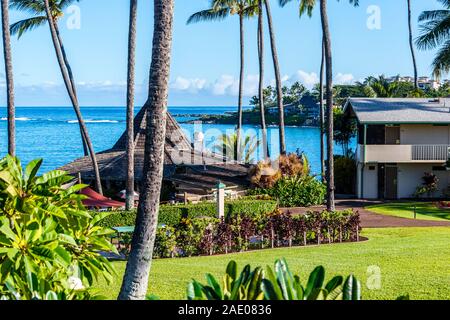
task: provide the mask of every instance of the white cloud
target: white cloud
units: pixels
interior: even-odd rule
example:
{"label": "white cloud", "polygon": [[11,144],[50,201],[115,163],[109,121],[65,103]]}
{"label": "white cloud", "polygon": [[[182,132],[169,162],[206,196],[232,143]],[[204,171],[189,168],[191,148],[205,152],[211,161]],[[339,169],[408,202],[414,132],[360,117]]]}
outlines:
{"label": "white cloud", "polygon": [[229,75],[221,75],[213,84],[211,89],[213,94],[216,95],[225,95],[230,93],[230,89],[235,85],[236,80],[233,76]]}
{"label": "white cloud", "polygon": [[299,70],[289,79],[291,83],[292,82],[298,81],[305,85],[308,88],[312,88],[315,84],[319,82],[319,78],[317,74],[313,72],[309,73],[306,72],[302,70]]}
{"label": "white cloud", "polygon": [[190,79],[178,76],[170,85],[170,88],[175,90],[184,91],[188,91],[194,93],[198,92],[198,91],[203,89],[205,86],[207,81],[205,79],[193,78],[195,79]]}
{"label": "white cloud", "polygon": [[355,79],[353,75],[352,74],[348,74],[338,73],[335,78],[334,82],[337,84],[342,84],[340,85],[347,84],[351,84],[353,83]]}

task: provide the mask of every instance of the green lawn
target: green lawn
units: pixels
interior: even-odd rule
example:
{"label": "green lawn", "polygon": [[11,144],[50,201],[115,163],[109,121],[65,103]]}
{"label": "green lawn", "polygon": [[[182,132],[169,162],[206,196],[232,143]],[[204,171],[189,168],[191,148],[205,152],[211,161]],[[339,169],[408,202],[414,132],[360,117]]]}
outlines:
{"label": "green lawn", "polygon": [[[400,295],[409,293],[412,299],[450,299],[450,228],[444,227],[434,228],[401,228],[369,229],[363,230],[363,235],[371,239],[367,242],[326,245],[318,247],[270,249],[224,256],[184,258],[154,260],[149,283],[149,292],[157,295],[162,299],[184,299],[186,286],[191,277],[204,282],[204,274],[208,272],[221,277],[229,260],[233,259],[237,261],[240,268],[249,262],[252,266],[272,264],[277,258],[285,257],[288,261],[292,270],[300,275],[303,281],[316,265],[324,265],[329,279],[332,275],[353,273],[362,281],[363,299],[393,299]],[[117,296],[125,266],[125,262],[114,262],[119,275],[114,283],[109,285],[101,281],[96,287],[98,292],[113,299]],[[369,290],[366,285],[368,277],[367,270],[368,266],[378,266],[381,270],[381,290]]]}
{"label": "green lawn", "polygon": [[388,203],[366,207],[365,209],[375,213],[389,215],[398,217],[414,219],[414,206],[416,206],[417,219],[424,220],[446,221],[450,221],[450,210],[440,209],[434,203],[426,202],[395,202],[391,203]]}

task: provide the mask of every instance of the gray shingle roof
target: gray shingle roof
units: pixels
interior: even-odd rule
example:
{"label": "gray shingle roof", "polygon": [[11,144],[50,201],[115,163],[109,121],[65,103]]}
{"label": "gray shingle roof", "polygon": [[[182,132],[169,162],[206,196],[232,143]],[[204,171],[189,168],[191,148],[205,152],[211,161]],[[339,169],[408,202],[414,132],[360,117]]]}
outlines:
{"label": "gray shingle roof", "polygon": [[418,123],[450,124],[450,98],[438,100],[430,99],[404,98],[349,98],[345,108],[353,111],[359,122],[363,124],[378,123],[392,124],[411,123]]}

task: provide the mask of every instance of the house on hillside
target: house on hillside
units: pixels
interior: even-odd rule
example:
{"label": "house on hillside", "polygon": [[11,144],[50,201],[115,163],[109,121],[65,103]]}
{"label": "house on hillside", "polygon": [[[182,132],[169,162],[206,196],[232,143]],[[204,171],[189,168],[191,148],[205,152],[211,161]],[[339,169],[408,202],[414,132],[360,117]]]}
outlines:
{"label": "house on hillside", "polygon": [[348,116],[356,118],[358,127],[356,158],[357,164],[357,196],[361,198],[374,199],[392,199],[411,198],[417,187],[422,184],[422,177],[427,173],[432,173],[439,178],[438,191],[432,196],[437,197],[442,196],[443,192],[449,188],[450,172],[446,168],[446,164],[449,159],[450,147],[450,99],[381,99],[349,98],[345,106],[345,111]]}
{"label": "house on hillside", "polygon": [[[320,106],[316,98],[310,94],[304,94],[299,100],[293,103],[288,104],[284,105],[284,111],[286,116],[295,115],[299,115],[305,117],[305,119],[315,122],[319,121],[320,111]],[[278,106],[271,106],[267,108],[267,109],[270,114],[278,114]]]}

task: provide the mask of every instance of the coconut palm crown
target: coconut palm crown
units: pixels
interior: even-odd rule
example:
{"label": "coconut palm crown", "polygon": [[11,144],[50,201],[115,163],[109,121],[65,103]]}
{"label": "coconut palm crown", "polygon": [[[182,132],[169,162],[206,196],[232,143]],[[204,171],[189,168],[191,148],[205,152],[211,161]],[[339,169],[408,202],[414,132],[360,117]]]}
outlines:
{"label": "coconut palm crown", "polygon": [[258,11],[258,6],[257,1],[253,0],[211,0],[209,8],[195,13],[190,16],[187,22],[188,24],[195,23],[203,21],[215,21],[222,20],[230,16],[235,15],[241,15],[247,18],[252,17],[256,15]]}
{"label": "coconut palm crown", "polygon": [[436,78],[441,78],[446,73],[450,72],[450,0],[437,0],[443,4],[444,8],[445,9],[429,11],[424,11],[419,17],[419,22],[421,22],[421,35],[417,38],[416,43],[419,49],[426,50],[439,48],[439,49],[432,64],[434,74]]}
{"label": "coconut palm crown", "polygon": [[[310,18],[312,15],[312,13],[317,1],[318,0],[298,0],[299,2],[299,16],[301,17],[305,14],[307,14]],[[283,7],[287,4],[293,1],[294,0],[279,0],[279,4],[282,8]],[[349,3],[354,5],[355,6],[359,6],[359,0],[349,0]]]}
{"label": "coconut palm crown", "polygon": [[[43,0],[10,0],[10,8],[15,10],[27,12],[33,15],[32,17],[22,20],[12,24],[10,28],[12,35],[17,35],[18,39],[26,32],[30,31],[38,27],[45,25],[47,21],[44,2]],[[60,19],[64,14],[64,10],[74,2],[79,2],[79,0],[51,0],[50,3],[53,18],[56,20]]]}

